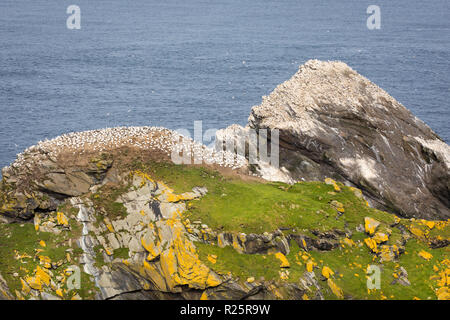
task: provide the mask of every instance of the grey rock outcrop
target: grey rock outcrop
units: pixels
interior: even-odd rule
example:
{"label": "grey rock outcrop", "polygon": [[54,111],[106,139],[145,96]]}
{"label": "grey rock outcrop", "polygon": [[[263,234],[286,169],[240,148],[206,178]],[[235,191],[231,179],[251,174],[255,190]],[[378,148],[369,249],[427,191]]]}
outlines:
{"label": "grey rock outcrop", "polygon": [[0,300],[12,300],[13,298],[13,297],[9,291],[9,289],[6,282],[0,273]]}
{"label": "grey rock outcrop", "polygon": [[256,129],[279,129],[280,151],[279,166],[288,170],[293,180],[321,180],[328,177],[362,189],[369,202],[375,207],[393,212],[405,217],[418,217],[428,219],[448,219],[450,215],[450,147],[423,122],[412,114],[409,110],[380,88],[342,62],[324,62],[316,60],[310,60],[302,66],[292,78],[280,85],[268,96],[264,97],[261,105],[253,107],[249,119],[247,128]]}
{"label": "grey rock outcrop", "polygon": [[93,157],[86,162],[63,162],[53,158],[46,153],[35,148],[30,151],[26,152],[22,155],[23,159],[21,165],[16,164],[3,168],[2,173],[3,178],[0,184],[0,214],[8,218],[15,220],[27,220],[33,218],[35,212],[55,210],[57,205],[60,201],[70,197],[79,196],[90,191],[90,188],[103,182],[108,172],[112,165],[113,161],[109,159],[102,159]]}
{"label": "grey rock outcrop", "polygon": [[77,197],[97,189],[107,183],[116,183],[118,179],[118,167],[139,159],[144,162],[148,160],[165,161],[174,160],[173,155],[186,152],[185,161],[190,162],[191,158],[191,150],[207,164],[235,170],[245,167],[247,162],[245,158],[221,152],[217,152],[175,132],[161,127],[118,127],[65,134],[50,140],[41,141],[37,144],[28,148],[18,155],[16,161],[1,170],[2,178],[0,182],[0,221],[30,220],[38,212],[46,212],[53,211],[61,201],[71,197]]}

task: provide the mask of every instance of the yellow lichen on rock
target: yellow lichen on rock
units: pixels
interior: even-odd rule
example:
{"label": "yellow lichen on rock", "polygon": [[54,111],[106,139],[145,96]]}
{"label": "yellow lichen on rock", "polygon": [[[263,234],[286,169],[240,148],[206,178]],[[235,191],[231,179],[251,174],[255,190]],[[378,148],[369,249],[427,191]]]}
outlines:
{"label": "yellow lichen on rock", "polygon": [[364,238],[364,241],[367,246],[372,252],[377,253],[378,251],[377,243],[374,239],[370,238],[366,238],[365,240]]}
{"label": "yellow lichen on rock", "polygon": [[304,238],[300,239],[302,240],[302,245],[304,250],[307,250],[307,246],[306,242]]}
{"label": "yellow lichen on rock", "polygon": [[107,228],[109,232],[114,233],[115,231],[109,219],[105,218],[104,220],[106,227]]}
{"label": "yellow lichen on rock", "polygon": [[433,221],[422,220],[422,224],[423,224],[429,228],[429,229],[433,229],[435,226],[435,222]]}
{"label": "yellow lichen on rock", "polygon": [[397,245],[391,245],[393,246],[386,245],[382,245],[379,251],[379,255],[381,259],[381,262],[388,262],[394,260],[399,254],[399,249]]}
{"label": "yellow lichen on rock", "polygon": [[244,249],[241,244],[240,245],[239,239],[237,235],[233,234],[232,240],[233,239],[232,243],[232,247],[239,253],[243,253],[244,251]]}
{"label": "yellow lichen on rock", "polygon": [[21,290],[23,294],[27,295],[31,290],[31,289],[27,282],[25,281],[21,278],[22,290]]}
{"label": "yellow lichen on rock", "polygon": [[341,190],[341,188],[337,185],[336,181],[330,178],[325,178],[324,182],[328,185],[332,185],[334,189],[336,192],[340,192]]}
{"label": "yellow lichen on rock", "polygon": [[290,266],[290,264],[288,260],[284,254],[280,252],[276,252],[278,253],[275,253],[275,257],[281,262],[280,265],[281,268],[289,268]]}
{"label": "yellow lichen on rock", "polygon": [[57,225],[63,226],[67,227],[69,225],[67,217],[65,216],[63,212],[57,212]]}
{"label": "yellow lichen on rock", "polygon": [[335,284],[335,282],[331,279],[327,279],[327,283],[329,287],[335,296],[341,299],[345,298],[344,297],[344,295],[342,289]]}
{"label": "yellow lichen on rock", "polygon": [[104,247],[105,251],[105,253],[109,256],[111,256],[113,254],[113,250],[107,247]]}
{"label": "yellow lichen on rock", "polygon": [[141,239],[141,243],[142,245],[149,254],[148,253],[147,260],[150,261],[151,261],[158,257],[160,254],[160,244],[159,240],[155,245],[155,243],[149,240],[148,242],[145,237],[144,235]]}
{"label": "yellow lichen on rock", "polygon": [[155,264],[151,263],[151,264],[144,260],[142,265],[139,270],[140,274],[145,277],[148,277],[154,284],[159,290],[168,291],[169,289],[166,284],[166,282],[163,276],[160,272],[160,271],[156,266]]}
{"label": "yellow lichen on rock", "polygon": [[447,219],[447,221],[436,221],[435,224],[435,228],[439,230],[441,230],[445,228],[450,225],[450,219]]}
{"label": "yellow lichen on rock", "polygon": [[[445,259],[438,263],[439,267],[434,264],[433,269],[437,274],[429,278],[432,279],[436,279],[437,288],[435,290],[436,296],[438,300],[450,300],[450,289],[449,291],[450,283],[450,259]],[[438,268],[441,267],[442,269]]]}
{"label": "yellow lichen on rock", "polygon": [[180,194],[175,194],[173,189],[170,188],[164,185],[165,189],[161,192],[163,193],[158,197],[158,200],[167,202],[172,203],[174,203],[182,201],[188,201],[192,200],[196,198],[196,195],[192,192],[187,192]]}
{"label": "yellow lichen on rock", "polygon": [[166,281],[170,289],[180,286],[186,285],[191,288],[203,289],[220,285],[222,282],[219,277],[200,261],[192,242],[183,235],[181,229],[181,223],[177,223],[172,226],[173,241],[169,248],[168,248],[160,254],[160,264]]}
{"label": "yellow lichen on rock", "polygon": [[419,238],[424,238],[425,236],[425,234],[421,229],[414,227],[411,226],[409,229],[412,234]]}
{"label": "yellow lichen on rock", "polygon": [[344,244],[350,247],[356,246],[355,242],[351,239],[347,238],[345,238],[342,240],[343,244]]}
{"label": "yellow lichen on rock", "polygon": [[349,187],[350,189],[354,194],[357,198],[362,199],[363,199],[363,194],[361,190],[357,188],[353,187]]}
{"label": "yellow lichen on rock", "polygon": [[34,223],[35,231],[39,231],[39,227],[40,227],[39,225],[41,220],[40,219],[38,215],[36,215],[34,219]]}
{"label": "yellow lichen on rock", "polygon": [[421,250],[418,254],[419,256],[428,261],[433,257],[431,254],[423,250]]}
{"label": "yellow lichen on rock", "polygon": [[289,279],[289,278],[290,273],[289,270],[280,270],[279,273],[280,279],[285,281]]}
{"label": "yellow lichen on rock", "polygon": [[333,274],[334,276],[334,273],[331,268],[327,267],[329,266],[324,266],[322,269],[322,275],[327,279],[329,279]]}
{"label": "yellow lichen on rock", "polygon": [[207,258],[209,262],[210,261],[213,265],[214,264],[217,262],[217,256],[215,255],[209,255],[209,253]]}
{"label": "yellow lichen on rock", "polygon": [[17,250],[14,250],[15,256],[13,257],[17,260],[21,260],[25,258],[27,258],[31,259],[32,257],[29,255],[25,253],[24,254],[20,254]]}
{"label": "yellow lichen on rock", "polygon": [[442,287],[436,290],[436,295],[438,300],[450,300],[450,291],[448,287]]}
{"label": "yellow lichen on rock", "polygon": [[35,277],[39,278],[44,284],[48,286],[50,283],[51,278],[49,274],[46,270],[41,268],[38,265],[36,268]]}
{"label": "yellow lichen on rock", "polygon": [[18,300],[25,300],[25,299],[22,295],[18,290],[15,290],[15,293]]}
{"label": "yellow lichen on rock", "polygon": [[386,233],[376,232],[372,238],[374,240],[379,244],[385,242],[389,240],[389,239],[388,235],[384,234]]}
{"label": "yellow lichen on rock", "polygon": [[314,261],[310,260],[308,260],[306,264],[306,268],[308,272],[312,272],[314,267],[317,264]]}
{"label": "yellow lichen on rock", "polygon": [[50,275],[43,269],[38,266],[37,266],[35,271],[35,275],[32,277],[26,277],[25,280],[29,286],[33,289],[41,291],[43,290],[43,286],[41,285],[45,284],[47,287],[50,283],[50,279],[51,281]]}
{"label": "yellow lichen on rock", "polygon": [[340,202],[335,200],[332,200],[330,204],[334,209],[341,213],[344,213],[345,211],[344,205]]}
{"label": "yellow lichen on rock", "polygon": [[377,227],[379,226],[380,222],[370,217],[366,217],[364,218],[365,226],[365,232],[369,234],[369,235],[373,235],[374,234]]}
{"label": "yellow lichen on rock", "polygon": [[167,191],[166,196],[167,196],[166,201],[169,202],[178,202],[180,200],[178,195],[172,194],[174,193],[168,193]]}
{"label": "yellow lichen on rock", "polygon": [[39,258],[41,266],[42,264],[46,269],[50,269],[51,267],[51,260],[48,256],[44,256],[40,255]]}

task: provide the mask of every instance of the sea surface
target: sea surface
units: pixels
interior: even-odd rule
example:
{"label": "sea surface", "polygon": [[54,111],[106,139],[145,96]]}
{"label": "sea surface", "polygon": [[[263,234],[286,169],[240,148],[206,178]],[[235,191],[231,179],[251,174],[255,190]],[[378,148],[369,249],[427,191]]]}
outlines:
{"label": "sea surface", "polygon": [[[383,88],[423,120],[448,143],[450,138],[450,0],[401,0],[389,1],[369,0],[311,1],[295,0],[190,0],[186,1],[118,0],[0,0],[0,167],[7,165],[25,148],[41,140],[68,132],[116,126],[163,126],[173,129],[181,128],[192,129],[194,120],[203,120],[203,129],[221,129],[233,123],[245,124],[252,106],[260,104],[261,96],[269,94],[278,84],[290,78],[307,59],[341,60]],[[81,30],[69,30],[66,26],[68,5],[78,5],[81,10]],[[378,5],[381,10],[381,30],[369,30],[366,25],[368,5]]]}

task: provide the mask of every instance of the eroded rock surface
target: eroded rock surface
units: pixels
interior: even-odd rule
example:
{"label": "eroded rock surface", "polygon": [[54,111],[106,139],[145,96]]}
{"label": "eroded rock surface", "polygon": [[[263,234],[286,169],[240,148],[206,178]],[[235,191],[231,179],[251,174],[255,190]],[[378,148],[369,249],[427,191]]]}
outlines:
{"label": "eroded rock surface", "polygon": [[186,155],[185,160],[190,164],[193,160],[194,154],[208,164],[235,169],[246,166],[245,157],[237,158],[225,152],[217,152],[175,132],[161,127],[118,127],[90,131],[70,133],[48,140],[42,141],[20,153],[11,165],[2,169],[2,179],[0,183],[0,219],[8,221],[21,220],[29,220],[38,212],[45,212],[54,210],[61,201],[71,197],[76,197],[89,192],[94,188],[109,182],[118,182],[117,169],[113,164],[118,161],[122,165],[143,157],[153,159],[171,161],[173,154]]}
{"label": "eroded rock surface", "polygon": [[6,282],[0,274],[0,300],[12,300],[13,298],[14,297],[10,294],[9,289]]}
{"label": "eroded rock surface", "polygon": [[[310,227],[301,230],[281,224],[262,233],[245,233],[206,225],[200,220],[191,222],[183,215],[194,202],[209,194],[208,188],[201,185],[178,194],[163,182],[134,169],[132,161],[138,159],[141,153],[150,152],[159,160],[167,161],[174,147],[171,131],[160,128],[115,128],[66,135],[28,149],[10,166],[3,169],[0,196],[0,222],[20,222],[20,227],[33,222],[31,233],[48,236],[59,253],[44,255],[45,242],[38,238],[34,247],[15,250],[13,258],[21,273],[3,273],[12,284],[20,281],[22,287],[11,294],[4,278],[0,274],[0,299],[81,299],[80,295],[64,288],[72,271],[64,268],[70,264],[79,265],[88,278],[82,281],[90,284],[83,296],[100,299],[294,299],[355,298],[341,287],[344,270],[339,266],[330,269],[319,257],[321,253],[347,255],[351,252],[369,252],[373,261],[398,263],[408,240],[412,238],[430,246],[419,251],[419,258],[434,263],[432,280],[437,283],[435,292],[437,299],[448,299],[448,259],[433,259],[433,249],[448,246],[449,240],[444,234],[449,222],[410,219],[401,223],[399,218],[387,223],[362,214],[356,228],[349,229],[347,224],[337,228]],[[298,180],[325,180],[324,185],[334,197],[346,188],[356,195],[355,201],[367,207],[360,189],[346,187],[330,178],[361,188],[372,204],[406,216],[444,219],[449,217],[449,147],[424,124],[386,93],[342,63],[310,61],[290,80],[280,86],[257,107],[253,108],[247,128],[233,126],[218,133],[218,137],[234,139],[235,143],[251,129],[280,129],[280,169],[263,162],[256,164],[251,171],[267,180],[293,183]],[[226,260],[249,255],[272,261],[276,276],[269,279],[251,274],[246,278],[221,267]],[[212,163],[234,169],[248,164],[231,153],[224,155],[219,147],[215,154],[208,151]],[[345,219],[350,205],[331,198],[327,204],[333,209],[333,216],[321,210],[314,212],[325,219]],[[398,265],[392,285],[411,286],[408,275],[415,271]],[[365,275],[364,266],[353,261],[349,267]],[[214,254],[200,250],[202,246],[224,249]],[[364,233],[363,237],[352,238],[353,232]],[[188,148],[199,148],[186,140]],[[290,186],[279,186],[287,192]],[[289,208],[296,209],[298,205],[290,204]],[[215,189],[210,194],[221,194]],[[4,234],[4,240],[12,236]],[[303,213],[296,218],[304,219]]]}
{"label": "eroded rock surface", "polygon": [[[208,237],[201,239],[197,238],[189,223],[181,219],[186,207],[185,201],[197,199],[206,194],[207,188],[197,187],[191,192],[176,194],[162,182],[154,180],[142,172],[135,172],[123,178],[130,181],[129,189],[116,200],[127,209],[127,215],[122,218],[111,219],[106,217],[99,221],[100,213],[95,211],[89,199],[71,198],[72,205],[79,209],[77,220],[84,226],[78,246],[84,251],[81,261],[86,273],[94,277],[94,283],[99,290],[97,299],[264,299],[273,299],[279,297],[300,299],[308,287],[289,284],[285,286],[264,281],[243,284],[229,275],[218,275],[200,260],[193,241],[217,241]],[[223,241],[220,246],[231,245],[237,251],[251,254],[268,250],[289,252],[288,240],[279,233],[260,236],[254,235],[218,235]],[[95,265],[99,246],[105,260],[110,260],[111,264],[102,266]],[[128,249],[128,258],[112,258],[115,250]]]}

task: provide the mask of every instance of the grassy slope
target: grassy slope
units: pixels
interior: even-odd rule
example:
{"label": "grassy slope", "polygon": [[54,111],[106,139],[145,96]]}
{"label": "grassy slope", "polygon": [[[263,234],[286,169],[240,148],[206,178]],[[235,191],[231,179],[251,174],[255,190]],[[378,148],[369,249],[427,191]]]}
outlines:
{"label": "grassy slope", "polygon": [[[12,294],[15,295],[15,290],[19,291],[22,287],[20,278],[24,279],[28,276],[32,276],[34,271],[40,264],[38,255],[48,256],[52,262],[64,261],[62,265],[52,271],[55,276],[61,274],[68,266],[76,264],[82,253],[82,250],[76,246],[75,241],[81,236],[81,227],[75,219],[69,219],[69,223],[71,227],[71,231],[63,231],[57,235],[47,232],[36,231],[32,223],[17,224],[19,223],[7,224],[0,224],[0,272],[7,282]],[[84,299],[93,298],[97,289],[94,284],[90,279],[89,275],[85,274],[80,267],[81,271],[81,288],[70,292],[63,292],[64,298],[70,298],[77,293]],[[75,209],[67,205],[63,205],[59,209],[67,214],[72,213],[73,215]],[[66,260],[66,249],[73,248],[70,262]],[[32,258],[15,259],[16,254],[15,249],[21,255],[26,255]],[[40,244],[41,239],[47,245],[43,248]],[[67,244],[70,238],[72,241],[72,248]],[[35,249],[42,249],[42,252],[37,253]],[[14,276],[15,272],[19,276]]]}
{"label": "grassy slope", "polygon": [[[216,230],[251,233],[271,232],[281,227],[295,229],[297,233],[310,236],[312,229],[323,231],[336,229],[353,231],[352,239],[357,243],[356,247],[343,247],[327,252],[312,251],[307,253],[318,263],[314,271],[319,278],[322,267],[327,265],[335,272],[334,280],[344,291],[346,298],[367,299],[378,299],[384,297],[389,299],[436,298],[434,291],[437,282],[429,277],[437,275],[432,266],[437,265],[449,256],[449,248],[430,249],[426,242],[414,237],[406,245],[406,253],[400,256],[399,261],[386,263],[382,267],[382,289],[368,292],[366,288],[365,269],[369,264],[381,265],[378,260],[363,243],[366,234],[356,231],[357,226],[364,223],[364,217],[369,216],[381,222],[378,230],[383,232],[392,231],[388,244],[398,244],[401,234],[398,228],[392,227],[396,218],[391,214],[367,207],[365,201],[356,197],[351,189],[340,185],[341,191],[336,193],[333,186],[318,182],[305,182],[290,186],[279,183],[263,183],[252,181],[243,181],[236,176],[224,177],[218,172],[203,168],[180,166],[153,162],[148,164],[134,163],[131,169],[139,169],[148,173],[154,178],[163,181],[178,193],[189,191],[196,186],[206,186],[209,190],[207,195],[201,199],[192,201],[185,216],[192,221],[199,220]],[[220,273],[232,273],[243,281],[250,277],[281,281],[279,262],[273,255],[242,255],[230,248],[220,248],[216,246],[198,243],[197,247],[201,259],[213,269]],[[17,248],[21,253],[25,252],[33,256],[33,250],[38,247],[39,240],[45,240],[48,244],[46,254],[56,261],[64,251],[64,247],[56,248],[56,243],[62,240],[55,236],[41,232],[36,234],[32,225],[27,223],[24,227],[14,225],[0,225],[0,271],[14,290],[21,282],[11,274],[18,271],[21,264],[13,258],[13,249]],[[119,188],[112,190],[103,187],[98,197],[92,196],[96,208],[114,215],[124,215],[123,207],[115,207],[114,200],[127,188]],[[291,252],[287,257],[291,265],[289,269],[289,279],[283,281],[297,282],[306,270],[305,264],[301,257],[304,253],[292,240]],[[401,265],[408,271],[412,286],[391,285],[394,271]],[[428,236],[449,238],[450,230],[448,226],[442,230],[432,229]],[[87,276],[81,280],[86,282],[80,295],[85,298],[93,297],[89,291],[92,286]],[[413,225],[426,232],[426,227],[414,221],[402,219],[400,223],[406,227]],[[319,281],[326,298],[335,298],[328,287],[326,281]],[[432,253],[433,258],[428,262],[417,255],[420,249]],[[344,204],[345,212],[341,215],[330,203],[334,200]],[[212,264],[206,257],[211,254],[218,255],[216,264]],[[126,256],[128,252],[117,252],[118,256]],[[73,237],[76,235],[63,233],[63,237]],[[38,263],[30,261],[30,265]],[[77,222],[71,221],[74,226]]]}
{"label": "grassy slope", "polygon": [[[406,243],[405,252],[397,261],[381,263],[362,241],[368,237],[364,232],[357,232],[356,227],[364,223],[364,217],[368,216],[382,222],[377,231],[383,232],[392,231],[387,245],[400,244],[401,231],[392,225],[396,224],[394,215],[368,207],[364,200],[358,198],[351,189],[340,184],[341,192],[335,192],[333,186],[318,182],[304,182],[291,186],[279,183],[244,182],[236,178],[225,178],[218,173],[201,168],[153,164],[147,169],[154,176],[163,180],[177,192],[189,191],[193,186],[206,186],[210,192],[199,201],[193,201],[186,216],[192,221],[199,220],[216,230],[252,233],[258,233],[274,231],[279,227],[295,228],[300,234],[309,235],[312,229],[324,231],[336,229],[352,231],[356,247],[343,246],[331,251],[313,251],[309,252],[317,264],[315,273],[319,277],[323,266],[329,266],[335,273],[334,280],[344,291],[345,298],[364,299],[411,299],[415,297],[422,299],[435,299],[436,280],[429,277],[437,276],[433,266],[438,265],[440,270],[446,268],[439,263],[450,256],[449,248],[431,249],[425,241],[414,237]],[[220,273],[232,273],[244,280],[250,277],[279,280],[279,262],[274,256],[244,255],[238,253],[229,247],[223,248],[197,243],[200,256],[205,263]],[[298,259],[300,250],[292,240],[292,251],[287,257],[291,264],[289,281],[296,282],[306,269],[304,261]],[[381,266],[381,289],[368,292],[366,284],[366,267],[373,264]],[[395,273],[401,265],[406,269],[411,286],[391,285]],[[432,229],[428,236],[450,238],[450,229],[448,225],[443,230]],[[400,225],[407,227],[412,225],[426,232],[427,227],[413,220],[401,219]],[[333,199],[344,204],[345,212],[341,216],[330,204]],[[319,281],[327,298],[336,298],[329,289],[325,281]],[[429,262],[417,255],[422,250],[429,252],[434,256]],[[213,264],[207,260],[208,254],[218,255],[217,263]]]}
{"label": "grassy slope", "polygon": [[[269,232],[285,226],[302,230],[329,230],[335,228],[343,230],[346,225],[351,229],[363,222],[363,218],[368,215],[387,224],[394,224],[394,216],[385,212],[369,208],[362,199],[357,198],[349,188],[343,187],[341,192],[334,192],[333,186],[318,182],[302,182],[292,186],[280,183],[270,183],[244,182],[237,178],[225,178],[220,173],[202,168],[195,168],[183,166],[152,164],[149,170],[153,176],[163,180],[178,193],[189,191],[196,186],[206,186],[209,190],[207,195],[199,201],[193,201],[187,216],[192,221],[198,219],[212,228],[247,233],[261,233],[265,231]],[[329,204],[333,199],[344,204],[345,212],[340,218],[337,211]]]}

